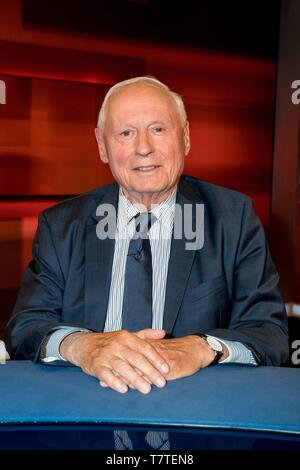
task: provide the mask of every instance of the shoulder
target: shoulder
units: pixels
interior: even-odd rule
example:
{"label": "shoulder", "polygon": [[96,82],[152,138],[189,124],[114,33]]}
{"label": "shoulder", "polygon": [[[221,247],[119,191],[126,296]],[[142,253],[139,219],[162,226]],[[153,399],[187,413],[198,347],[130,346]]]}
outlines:
{"label": "shoulder", "polygon": [[212,210],[215,214],[232,215],[242,214],[245,210],[252,208],[253,204],[250,197],[240,192],[220,186],[215,184],[186,175],[181,178],[195,190],[199,197],[199,201],[204,204],[206,210]]}
{"label": "shoulder", "polygon": [[203,200],[212,201],[222,203],[222,204],[230,202],[234,203],[236,202],[240,203],[251,202],[251,198],[248,196],[240,192],[202,180],[196,178],[192,176],[187,175],[183,175],[182,178],[185,182],[192,186],[199,194],[199,195]]}
{"label": "shoulder", "polygon": [[90,217],[90,216],[94,214],[98,206],[107,193],[113,191],[117,193],[118,191],[118,185],[115,183],[99,187],[87,192],[65,200],[48,208],[41,212],[40,216],[44,217],[48,223],[52,224],[66,222],[76,219],[80,219],[82,223]]}

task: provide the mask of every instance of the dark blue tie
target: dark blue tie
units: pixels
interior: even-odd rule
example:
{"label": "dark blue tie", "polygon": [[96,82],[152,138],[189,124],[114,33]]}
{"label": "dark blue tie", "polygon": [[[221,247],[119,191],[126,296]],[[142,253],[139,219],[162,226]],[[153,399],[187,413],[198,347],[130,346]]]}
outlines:
{"label": "dark blue tie", "polygon": [[130,242],[126,262],[124,291],[122,315],[122,328],[131,331],[137,331],[146,328],[152,328],[152,260],[150,242],[148,236],[148,232],[152,224],[156,220],[154,215],[150,213],[140,213],[135,218],[136,230]]}

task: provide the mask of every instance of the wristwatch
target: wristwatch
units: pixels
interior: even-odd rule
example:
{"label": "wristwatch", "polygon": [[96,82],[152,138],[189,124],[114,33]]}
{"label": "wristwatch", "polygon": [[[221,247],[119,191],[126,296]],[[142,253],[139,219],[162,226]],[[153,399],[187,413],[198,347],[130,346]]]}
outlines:
{"label": "wristwatch", "polygon": [[199,333],[197,335],[203,338],[206,342],[211,350],[215,352],[215,356],[213,360],[209,365],[211,365],[218,364],[223,354],[223,346],[221,342],[215,338],[211,336]]}

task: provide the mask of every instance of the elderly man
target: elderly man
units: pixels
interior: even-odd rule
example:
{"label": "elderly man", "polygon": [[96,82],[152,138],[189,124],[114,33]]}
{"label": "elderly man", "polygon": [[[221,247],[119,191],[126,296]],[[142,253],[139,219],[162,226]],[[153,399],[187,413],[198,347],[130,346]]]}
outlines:
{"label": "elderly man", "polygon": [[[248,196],[182,175],[185,160],[190,148],[189,126],[181,97],[152,77],[138,77],[117,84],[109,90],[101,107],[96,134],[101,160],[109,165],[116,182],[56,205],[41,214],[33,248],[34,257],[26,271],[16,305],[7,329],[6,344],[13,359],[31,359],[53,364],[72,363],[98,378],[101,385],[125,394],[129,387],[144,393],[150,392],[152,386],[164,387],[167,381],[190,375],[216,362],[237,362],[246,364],[281,365],[288,357],[287,323],[284,305],[277,287],[278,277],[269,253],[262,228]],[[185,231],[180,238],[174,236],[178,212],[186,216],[185,208],[189,206],[194,215],[186,218],[186,222],[201,225],[195,207],[204,206],[204,244],[188,249]],[[104,214],[100,207],[113,207],[116,211],[114,236],[102,237],[97,230]]]}

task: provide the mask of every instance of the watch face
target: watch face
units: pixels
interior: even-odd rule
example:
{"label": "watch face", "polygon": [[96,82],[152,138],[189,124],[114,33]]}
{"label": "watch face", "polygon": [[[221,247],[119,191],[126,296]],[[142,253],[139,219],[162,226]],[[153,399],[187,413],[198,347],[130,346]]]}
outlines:
{"label": "watch face", "polygon": [[207,339],[207,342],[212,349],[218,352],[223,352],[223,348],[221,342],[214,338],[210,336],[207,336],[206,341]]}

